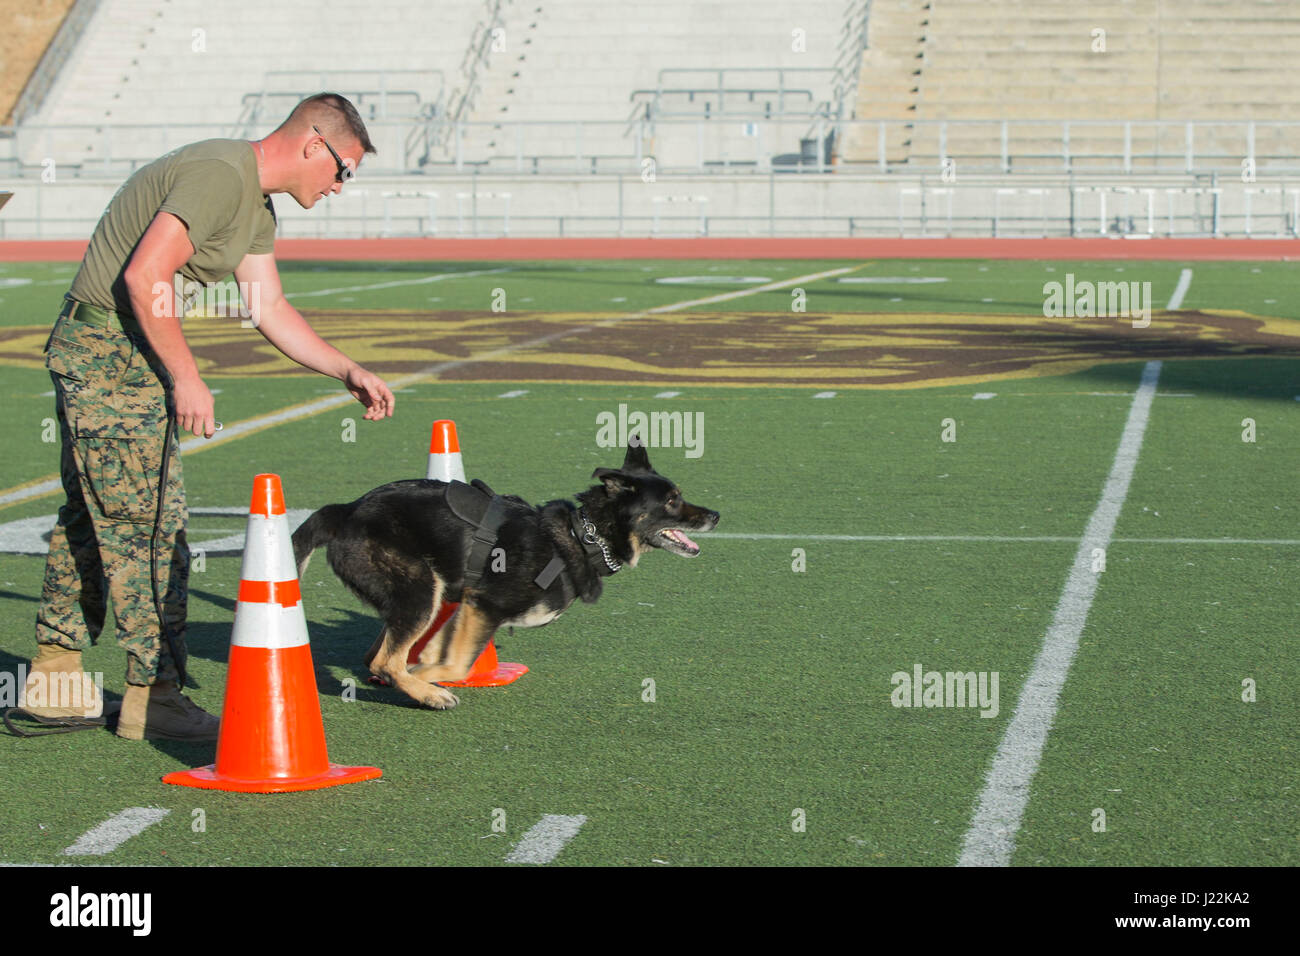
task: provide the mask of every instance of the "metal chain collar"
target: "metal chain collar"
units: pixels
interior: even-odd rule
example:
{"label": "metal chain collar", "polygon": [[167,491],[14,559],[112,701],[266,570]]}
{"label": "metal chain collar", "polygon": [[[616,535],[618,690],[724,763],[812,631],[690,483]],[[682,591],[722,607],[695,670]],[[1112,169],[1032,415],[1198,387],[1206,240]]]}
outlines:
{"label": "metal chain collar", "polygon": [[584,510],[580,510],[578,516],[582,524],[584,533],[583,540],[585,544],[598,546],[601,551],[607,566],[612,573],[621,570],[622,564],[612,557],[607,542],[599,536],[596,528],[587,516]]}

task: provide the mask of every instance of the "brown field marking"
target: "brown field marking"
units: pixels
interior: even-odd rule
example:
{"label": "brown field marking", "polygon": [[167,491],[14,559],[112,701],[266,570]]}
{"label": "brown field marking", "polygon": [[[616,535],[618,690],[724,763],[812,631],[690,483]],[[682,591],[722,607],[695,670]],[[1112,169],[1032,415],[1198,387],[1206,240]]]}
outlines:
{"label": "brown field marking", "polygon": [[[462,363],[437,375],[442,381],[820,387],[901,389],[1067,374],[1103,363],[1187,358],[1300,357],[1300,323],[1230,311],[1153,312],[1149,328],[1135,329],[1127,318],[1048,318],[1032,315],[968,314],[687,312],[620,318],[617,313],[441,312],[308,310],[305,314],[327,341],[386,377],[414,373],[443,362]],[[254,330],[243,328],[233,319],[195,319],[186,322],[186,334],[203,374],[238,377],[264,375],[315,375],[285,359]],[[38,368],[48,327],[19,327],[0,330],[0,364]],[[576,335],[481,361],[471,357],[560,332],[573,327]]]}

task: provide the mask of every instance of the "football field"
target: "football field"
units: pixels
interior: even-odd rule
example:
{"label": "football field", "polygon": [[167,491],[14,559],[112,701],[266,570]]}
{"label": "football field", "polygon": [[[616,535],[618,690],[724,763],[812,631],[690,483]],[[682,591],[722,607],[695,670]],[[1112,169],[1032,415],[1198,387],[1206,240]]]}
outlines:
{"label": "football field", "polygon": [[[246,795],[168,787],[163,774],[212,762],[214,744],[130,743],[101,730],[25,740],[0,732],[0,862],[182,866],[237,865],[1025,866],[1294,866],[1300,864],[1300,657],[1295,653],[1300,545],[1300,313],[1292,264],[1276,262],[650,261],[282,263],[285,291],[326,339],[388,379],[398,396],[395,417],[373,424],[336,382],[294,367],[251,329],[206,304],[184,326],[225,426],[216,438],[182,444],[196,562],[190,581],[190,697],[220,713],[252,477],[276,472],[295,518],[400,478],[424,477],[431,422],[455,420],[468,476],[536,503],[585,490],[594,468],[620,465],[628,434],[646,428],[653,466],[722,520],[693,561],[658,552],[606,581],[604,596],[543,628],[498,633],[499,655],[530,670],[509,687],[459,690],[460,707],[436,713],[367,680],[361,660],[379,625],[318,558],[301,585],[331,760],[382,768],[382,779],[304,794]],[[12,707],[16,677],[30,659],[47,537],[61,498],[52,393],[40,351],[76,265],[0,263],[0,354],[6,410],[0,426],[0,704]],[[113,700],[123,692],[124,658],[109,628],[85,658]]]}

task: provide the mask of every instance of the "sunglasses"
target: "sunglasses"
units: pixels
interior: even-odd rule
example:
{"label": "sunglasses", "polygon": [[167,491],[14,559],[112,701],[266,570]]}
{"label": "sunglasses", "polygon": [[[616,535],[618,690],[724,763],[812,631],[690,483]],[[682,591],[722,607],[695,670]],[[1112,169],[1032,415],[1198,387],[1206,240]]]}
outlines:
{"label": "sunglasses", "polygon": [[319,135],[336,162],[338,168],[335,181],[338,183],[345,183],[351,181],[355,176],[355,170],[345,164],[339,155],[323,136],[318,128],[313,126],[313,130]]}

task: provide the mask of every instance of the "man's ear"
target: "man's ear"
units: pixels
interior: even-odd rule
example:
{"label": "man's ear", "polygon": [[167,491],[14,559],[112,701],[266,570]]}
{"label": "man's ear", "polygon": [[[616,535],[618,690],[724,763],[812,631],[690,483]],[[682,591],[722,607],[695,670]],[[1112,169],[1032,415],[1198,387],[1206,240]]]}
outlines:
{"label": "man's ear", "polygon": [[597,468],[591,477],[604,483],[605,489],[609,495],[613,495],[634,490],[635,484],[635,479],[620,469]]}

